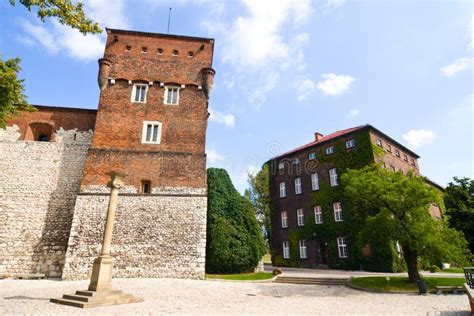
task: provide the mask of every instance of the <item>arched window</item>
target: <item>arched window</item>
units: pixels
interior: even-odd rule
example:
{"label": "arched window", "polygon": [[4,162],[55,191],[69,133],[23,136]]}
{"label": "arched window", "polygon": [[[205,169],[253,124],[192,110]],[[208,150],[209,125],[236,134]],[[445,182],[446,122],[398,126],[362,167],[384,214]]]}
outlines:
{"label": "arched window", "polygon": [[26,132],[25,136],[25,140],[34,141],[40,141],[47,142],[51,141],[52,135],[53,127],[51,124],[39,122],[33,122],[35,123],[30,123]]}

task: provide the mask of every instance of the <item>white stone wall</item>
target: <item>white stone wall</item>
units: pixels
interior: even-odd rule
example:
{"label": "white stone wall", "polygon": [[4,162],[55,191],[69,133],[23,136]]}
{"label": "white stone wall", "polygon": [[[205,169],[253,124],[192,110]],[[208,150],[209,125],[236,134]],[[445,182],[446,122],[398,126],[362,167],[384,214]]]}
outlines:
{"label": "white stone wall", "polygon": [[[155,190],[161,194],[139,195],[119,195],[115,227],[112,242],[111,255],[116,258],[113,277],[151,277],[194,278],[199,279],[204,278],[205,264],[207,196],[204,189],[181,188],[167,194],[168,190]],[[62,278],[67,280],[86,279],[90,277],[93,260],[98,256],[103,232],[109,195],[97,193],[81,193],[77,198],[64,271]]]}
{"label": "white stone wall", "polygon": [[84,132],[57,130],[54,142],[19,141],[18,126],[12,126],[4,130],[0,128],[0,273],[44,273],[52,278],[61,276],[76,196],[79,190],[85,157],[92,138],[92,132]]}

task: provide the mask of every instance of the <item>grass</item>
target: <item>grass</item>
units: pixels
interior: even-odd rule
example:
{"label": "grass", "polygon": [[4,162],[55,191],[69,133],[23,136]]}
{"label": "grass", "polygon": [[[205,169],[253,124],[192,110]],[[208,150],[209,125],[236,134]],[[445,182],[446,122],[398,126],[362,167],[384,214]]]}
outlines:
{"label": "grass", "polygon": [[262,258],[262,259],[265,265],[266,264],[272,264],[271,260],[271,256],[270,253],[265,254]]}
{"label": "grass", "polygon": [[443,269],[443,270],[439,272],[452,273],[461,273],[463,274],[464,272],[463,268],[456,268],[455,267],[451,268]]}
{"label": "grass", "polygon": [[265,280],[270,279],[273,277],[272,273],[264,272],[259,272],[259,273],[237,274],[206,274],[206,279],[213,279],[232,280],[244,281]]}
{"label": "grass", "polygon": [[[416,283],[409,282],[407,277],[390,277],[390,281],[388,283],[385,277],[359,277],[351,279],[351,284],[367,289],[386,292],[418,292],[418,287]],[[465,282],[464,278],[453,278],[431,277],[426,277],[423,279],[426,283],[428,291],[434,291],[435,286],[462,286]]]}

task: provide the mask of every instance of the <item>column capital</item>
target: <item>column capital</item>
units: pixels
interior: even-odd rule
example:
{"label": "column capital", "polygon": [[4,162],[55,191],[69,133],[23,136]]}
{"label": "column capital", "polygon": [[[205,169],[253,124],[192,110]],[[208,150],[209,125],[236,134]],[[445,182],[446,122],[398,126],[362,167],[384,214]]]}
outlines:
{"label": "column capital", "polygon": [[126,174],[113,171],[107,173],[111,178],[111,180],[107,183],[107,187],[119,189],[125,186],[124,180],[127,175]]}

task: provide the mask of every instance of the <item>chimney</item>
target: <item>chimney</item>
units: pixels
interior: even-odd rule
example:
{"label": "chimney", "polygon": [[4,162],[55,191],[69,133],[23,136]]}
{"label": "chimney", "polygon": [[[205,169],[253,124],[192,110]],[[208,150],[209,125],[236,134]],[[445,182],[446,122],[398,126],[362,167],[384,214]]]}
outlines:
{"label": "chimney", "polygon": [[318,132],[315,132],[314,135],[315,137],[315,141],[320,141],[324,136],[324,135]]}

